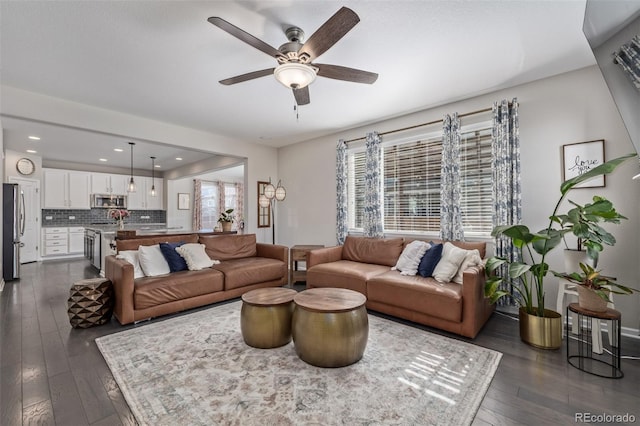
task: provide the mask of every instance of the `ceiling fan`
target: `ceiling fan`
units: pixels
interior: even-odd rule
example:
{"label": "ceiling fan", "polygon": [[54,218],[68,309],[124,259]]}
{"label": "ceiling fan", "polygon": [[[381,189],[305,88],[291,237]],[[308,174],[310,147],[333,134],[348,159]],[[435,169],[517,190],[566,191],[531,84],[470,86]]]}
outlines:
{"label": "ceiling fan", "polygon": [[304,42],[304,32],[298,27],[288,28],[285,33],[289,41],[277,49],[219,17],[210,17],[208,21],[235,37],[276,59],[279,65],[276,67],[252,72],[221,80],[222,85],[231,85],[273,74],[277,80],[285,86],[291,88],[297,105],[305,105],[310,103],[310,99],[308,85],[314,81],[317,76],[353,82],[371,84],[377,80],[378,74],[342,66],[314,63],[313,61],[329,49],[357,24],[360,20],[357,14],[347,7],[342,7]]}

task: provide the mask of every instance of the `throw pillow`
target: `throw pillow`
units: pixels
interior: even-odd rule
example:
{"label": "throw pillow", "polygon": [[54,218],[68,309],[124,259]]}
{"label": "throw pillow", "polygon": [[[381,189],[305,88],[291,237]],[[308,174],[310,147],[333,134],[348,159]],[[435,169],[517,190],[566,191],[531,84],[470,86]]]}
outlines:
{"label": "throw pillow", "polygon": [[127,250],[125,251],[120,251],[116,256],[117,259],[121,259],[126,261],[132,264],[134,268],[134,279],[146,276],[141,268],[139,261],[138,252],[137,250]]}
{"label": "throw pillow", "polygon": [[443,248],[443,244],[437,244],[430,242],[430,247],[425,254],[420,262],[418,268],[418,272],[421,276],[425,277],[429,277],[433,276],[434,269],[440,260],[442,255]]}
{"label": "throw pillow", "polygon": [[443,247],[442,257],[436,266],[433,272],[433,276],[438,282],[445,283],[451,282],[452,279],[456,274],[466,255],[467,251],[459,248],[449,242],[446,242]]}
{"label": "throw pillow", "polygon": [[402,252],[396,264],[391,270],[399,270],[401,275],[416,275],[418,271],[418,266],[425,253],[431,247],[427,242],[415,240],[407,245]]}
{"label": "throw pillow", "polygon": [[176,250],[185,260],[189,270],[199,270],[211,267],[212,265],[220,263],[220,261],[211,259],[206,253],[204,244],[192,243],[188,243],[176,248]]}
{"label": "throw pillow", "polygon": [[180,242],[176,243],[161,243],[159,244],[161,251],[167,262],[169,266],[171,272],[175,272],[189,269],[188,268],[187,263],[181,255],[177,253],[176,248],[184,244],[184,242]]}
{"label": "throw pillow", "polygon": [[466,250],[466,255],[457,272],[452,281],[459,284],[463,284],[463,275],[464,271],[470,267],[475,266],[479,266],[483,264],[482,258],[480,256],[480,252],[476,249],[471,250]]}
{"label": "throw pillow", "polygon": [[171,270],[160,249],[159,244],[156,244],[151,246],[139,246],[138,253],[141,268],[146,276],[155,276],[169,274]]}

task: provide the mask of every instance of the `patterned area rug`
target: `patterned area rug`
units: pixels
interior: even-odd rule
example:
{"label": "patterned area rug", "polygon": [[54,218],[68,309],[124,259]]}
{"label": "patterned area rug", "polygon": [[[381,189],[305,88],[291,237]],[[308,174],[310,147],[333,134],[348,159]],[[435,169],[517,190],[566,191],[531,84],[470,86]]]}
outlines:
{"label": "patterned area rug", "polygon": [[274,349],[256,349],[245,345],[240,332],[240,301],[99,338],[96,342],[138,422],[142,425],[226,425],[231,424],[254,425],[462,425],[471,423],[501,359],[501,353],[369,315],[369,339],[363,358],[357,364],[337,369],[323,369],[306,364],[297,357],[293,343]]}

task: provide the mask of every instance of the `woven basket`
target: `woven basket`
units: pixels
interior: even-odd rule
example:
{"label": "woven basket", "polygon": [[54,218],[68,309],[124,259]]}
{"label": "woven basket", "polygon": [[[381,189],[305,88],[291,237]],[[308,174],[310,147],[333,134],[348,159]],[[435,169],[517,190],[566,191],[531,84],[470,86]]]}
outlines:
{"label": "woven basket", "polygon": [[575,287],[577,287],[578,297],[578,303],[581,308],[595,312],[603,312],[607,310],[607,301],[602,298],[593,290],[583,286],[579,285]]}

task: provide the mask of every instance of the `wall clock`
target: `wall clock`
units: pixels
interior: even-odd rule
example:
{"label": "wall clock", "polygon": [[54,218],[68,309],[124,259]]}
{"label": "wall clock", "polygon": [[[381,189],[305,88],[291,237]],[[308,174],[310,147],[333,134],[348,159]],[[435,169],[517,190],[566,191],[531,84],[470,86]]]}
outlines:
{"label": "wall clock", "polygon": [[30,175],[34,173],[35,171],[35,165],[32,160],[31,160],[27,158],[22,158],[17,161],[16,166],[18,172],[23,175]]}

